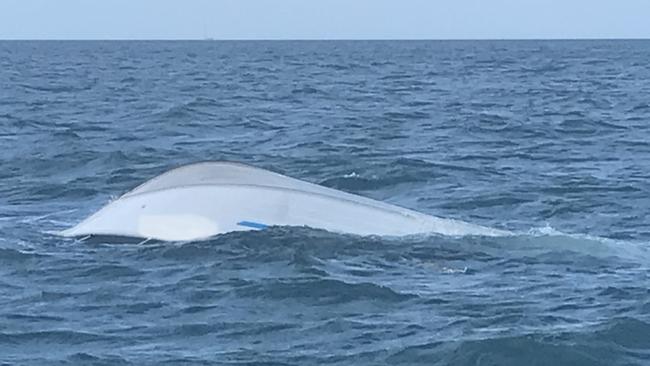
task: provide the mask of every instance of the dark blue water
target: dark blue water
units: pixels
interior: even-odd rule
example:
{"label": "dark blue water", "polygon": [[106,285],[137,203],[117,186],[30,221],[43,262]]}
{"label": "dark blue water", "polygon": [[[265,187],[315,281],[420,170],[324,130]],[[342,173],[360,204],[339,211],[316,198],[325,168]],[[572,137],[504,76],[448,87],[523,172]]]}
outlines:
{"label": "dark blue water", "polygon": [[[645,365],[650,359],[650,41],[483,41],[479,42],[0,42],[0,363],[22,365],[39,364],[148,365],[171,364],[378,365]],[[73,225],[117,195],[174,166],[203,160],[234,160],[440,216],[514,231],[516,235],[498,238],[435,236],[399,239],[345,236],[299,227],[222,235],[208,241],[141,245],[78,241],[59,237],[54,233]]]}

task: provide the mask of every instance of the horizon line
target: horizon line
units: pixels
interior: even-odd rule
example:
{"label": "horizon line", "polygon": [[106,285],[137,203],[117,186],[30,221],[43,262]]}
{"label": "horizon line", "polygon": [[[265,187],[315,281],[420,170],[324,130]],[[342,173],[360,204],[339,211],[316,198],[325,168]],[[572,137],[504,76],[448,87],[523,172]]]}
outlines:
{"label": "horizon line", "polygon": [[592,41],[619,40],[623,41],[628,40],[650,40],[650,37],[573,37],[561,38],[557,37],[541,38],[534,37],[528,38],[220,38],[205,37],[201,38],[0,38],[0,41],[212,41],[221,42],[244,41],[310,41]]}

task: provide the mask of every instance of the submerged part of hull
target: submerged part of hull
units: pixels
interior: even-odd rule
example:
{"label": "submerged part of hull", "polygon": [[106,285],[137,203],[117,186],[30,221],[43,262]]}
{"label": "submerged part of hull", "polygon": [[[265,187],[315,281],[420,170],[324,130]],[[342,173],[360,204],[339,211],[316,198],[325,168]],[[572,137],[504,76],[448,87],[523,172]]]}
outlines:
{"label": "submerged part of hull", "polygon": [[304,226],[336,232],[363,235],[399,236],[432,233],[446,235],[476,235],[495,236],[507,234],[507,232],[455,220],[439,218],[364,197],[328,188],[239,163],[221,162],[204,162],[176,168],[150,180],[110,203],[74,227],[62,232],[64,236],[106,235],[156,239],[167,241],[183,241],[207,238],[219,234],[235,231],[263,229],[268,226]]}

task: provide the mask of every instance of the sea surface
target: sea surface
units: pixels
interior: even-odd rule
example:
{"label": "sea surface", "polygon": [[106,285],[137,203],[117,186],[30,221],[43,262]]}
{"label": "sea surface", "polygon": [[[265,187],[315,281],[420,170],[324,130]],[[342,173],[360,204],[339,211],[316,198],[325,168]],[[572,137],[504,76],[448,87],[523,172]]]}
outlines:
{"label": "sea surface", "polygon": [[[650,41],[607,41],[239,41],[120,42],[0,41],[0,365],[650,365]],[[260,231],[226,234],[204,241],[140,244],[69,239],[56,235],[133,187],[175,166],[205,160],[236,161],[435,215],[514,232],[503,237],[429,235],[403,238],[360,237],[304,228],[275,227]]]}

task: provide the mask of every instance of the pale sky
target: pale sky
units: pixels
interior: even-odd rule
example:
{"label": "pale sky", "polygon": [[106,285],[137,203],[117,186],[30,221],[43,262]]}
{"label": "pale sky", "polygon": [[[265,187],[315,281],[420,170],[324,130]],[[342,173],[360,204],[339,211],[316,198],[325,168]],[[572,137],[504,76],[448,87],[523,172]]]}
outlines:
{"label": "pale sky", "polygon": [[386,0],[103,0],[0,0],[0,39],[201,39],[210,37],[216,39],[475,39],[650,38],[650,0]]}

